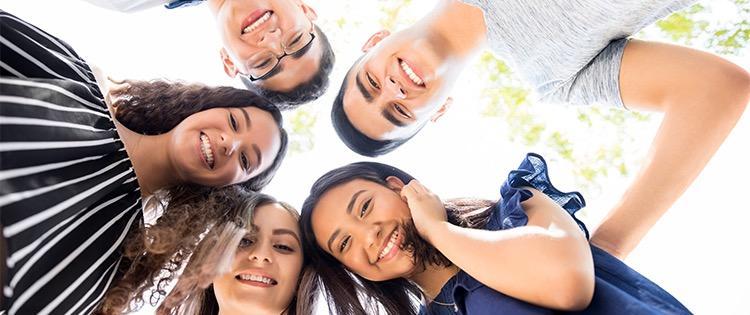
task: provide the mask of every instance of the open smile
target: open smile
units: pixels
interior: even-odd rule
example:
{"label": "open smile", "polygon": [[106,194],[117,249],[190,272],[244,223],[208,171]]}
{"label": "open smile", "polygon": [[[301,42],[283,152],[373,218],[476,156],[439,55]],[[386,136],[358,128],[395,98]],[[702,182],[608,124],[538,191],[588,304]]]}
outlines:
{"label": "open smile", "polygon": [[390,235],[387,242],[383,244],[379,253],[378,258],[376,262],[382,262],[387,261],[396,256],[400,248],[403,241],[403,236],[397,227]]}
{"label": "open smile", "polygon": [[236,275],[235,279],[241,283],[247,285],[265,288],[271,287],[277,285],[278,281],[267,275],[254,271],[247,271]]}
{"label": "open smile", "polygon": [[214,155],[214,151],[211,145],[210,137],[204,133],[200,131],[199,144],[200,156],[202,160],[208,169],[213,169],[215,165]]}
{"label": "open smile", "polygon": [[421,73],[421,71],[412,64],[401,58],[397,58],[398,63],[402,74],[408,82],[412,83],[413,86],[419,88],[425,88],[425,82]]}
{"label": "open smile", "polygon": [[242,25],[241,30],[242,35],[250,33],[258,29],[262,25],[266,23],[271,17],[273,15],[273,11],[263,9],[259,9],[252,12],[245,20]]}

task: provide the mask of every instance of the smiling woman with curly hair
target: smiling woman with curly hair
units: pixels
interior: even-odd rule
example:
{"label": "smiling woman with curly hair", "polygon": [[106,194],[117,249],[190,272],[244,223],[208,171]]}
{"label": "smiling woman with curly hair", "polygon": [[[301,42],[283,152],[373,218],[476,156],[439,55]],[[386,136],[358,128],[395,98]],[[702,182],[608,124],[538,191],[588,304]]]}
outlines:
{"label": "smiling woman with curly hair", "polygon": [[107,93],[108,80],[96,77],[90,67],[65,42],[6,12],[0,11],[1,42],[0,69],[0,197],[0,227],[2,231],[2,258],[3,309],[9,314],[63,313],[92,313],[100,306],[102,312],[121,308],[115,294],[107,295],[107,303],[100,303],[111,283],[126,286],[129,269],[150,275],[148,268],[162,268],[150,261],[169,262],[181,256],[166,255],[170,248],[159,247],[169,242],[149,242],[149,250],[135,250],[136,256],[123,255],[121,246],[126,240],[148,242],[168,236],[147,233],[143,217],[143,200],[152,200],[148,204],[165,209],[162,220],[174,224],[174,235],[197,237],[217,220],[210,211],[187,205],[172,213],[165,204],[186,205],[217,188],[235,184],[258,191],[268,184],[285,156],[287,140],[279,111],[274,104],[252,92],[228,87],[212,87],[163,81],[122,81]]}

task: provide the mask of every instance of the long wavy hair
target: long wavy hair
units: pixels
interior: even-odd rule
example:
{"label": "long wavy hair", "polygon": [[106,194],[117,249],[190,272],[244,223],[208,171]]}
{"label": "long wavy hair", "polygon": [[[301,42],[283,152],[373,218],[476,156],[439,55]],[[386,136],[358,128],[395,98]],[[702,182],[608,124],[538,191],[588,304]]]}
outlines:
{"label": "long wavy hair", "polygon": [[[147,303],[158,307],[157,314],[218,314],[218,304],[211,284],[213,279],[229,271],[240,240],[251,232],[254,210],[263,205],[278,203],[296,218],[300,217],[292,207],[267,195],[247,190],[238,185],[209,189],[198,195],[192,195],[191,190],[180,191],[174,200],[167,205],[163,215],[152,225],[141,226],[128,240],[124,247],[123,258],[129,262],[128,267],[121,271],[124,275],[107,293],[98,311],[103,314],[122,313],[138,310]],[[287,310],[287,314],[296,315],[297,304],[295,295]],[[170,291],[170,284],[175,284]]]}
{"label": "long wavy hair", "polygon": [[[312,212],[323,194],[331,189],[357,179],[367,180],[388,187],[385,180],[389,176],[395,176],[406,184],[413,179],[411,175],[395,167],[375,162],[357,162],[335,169],[325,174],[314,183],[302,207],[300,222],[303,251],[310,267],[315,270],[315,275],[304,280],[300,287],[300,292],[317,292],[322,290],[328,298],[328,306],[338,314],[348,314],[365,315],[382,308],[387,314],[417,314],[417,308],[413,301],[423,300],[424,295],[419,286],[407,279],[400,278],[377,282],[368,280],[350,271],[341,263],[317,244],[312,226]],[[450,223],[463,227],[480,228],[487,224],[494,202],[480,199],[462,198],[449,200],[444,203]],[[422,239],[411,222],[406,222],[404,228],[406,232],[404,249],[412,253],[416,267],[424,269],[427,265],[452,266],[451,262],[434,247]],[[299,303],[315,303],[311,298]]]}
{"label": "long wavy hair", "polygon": [[194,83],[190,84],[160,80],[146,81],[126,80],[119,82],[120,87],[112,89],[109,96],[114,100],[112,105],[115,109],[115,118],[126,127],[135,132],[147,135],[156,135],[168,132],[178,125],[181,121],[193,114],[213,108],[228,107],[232,108],[249,107],[255,107],[270,113],[279,128],[280,136],[280,147],[272,164],[264,171],[246,182],[240,184],[253,191],[259,191],[269,183],[278,169],[286,154],[288,143],[288,136],[283,126],[283,120],[280,111],[273,103],[253,92],[247,90],[224,86],[211,87],[201,84]]}
{"label": "long wavy hair", "polygon": [[199,84],[188,84],[158,80],[148,82],[127,80],[119,82],[120,86],[110,91],[115,109],[115,118],[127,128],[145,135],[156,135],[168,132],[190,115],[208,109],[220,107],[243,107],[254,106],[271,114],[279,128],[281,144],[277,155],[269,168],[251,179],[232,187],[218,188],[186,183],[162,189],[156,192],[143,208],[162,213],[155,225],[140,224],[134,227],[124,241],[123,260],[119,274],[100,306],[99,313],[119,313],[141,307],[143,293],[152,286],[156,286],[155,293],[151,295],[151,304],[156,304],[161,297],[166,295],[166,286],[180,267],[182,262],[190,255],[203,234],[216,224],[224,222],[223,202],[232,205],[238,195],[231,190],[243,188],[252,191],[259,191],[269,183],[279,167],[286,153],[288,140],[286,132],[282,127],[282,118],[278,109],[268,101],[252,92],[230,87],[210,87]]}

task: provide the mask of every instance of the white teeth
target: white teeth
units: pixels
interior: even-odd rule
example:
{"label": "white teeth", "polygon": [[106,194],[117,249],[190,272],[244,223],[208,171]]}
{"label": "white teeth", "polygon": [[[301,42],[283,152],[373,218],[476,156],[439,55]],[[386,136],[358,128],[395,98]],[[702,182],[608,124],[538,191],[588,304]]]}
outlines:
{"label": "white teeth", "polygon": [[423,80],[416,75],[416,74],[409,66],[405,61],[401,61],[400,65],[401,67],[408,76],[411,81],[418,85],[422,85],[423,84]]}
{"label": "white teeth", "polygon": [[256,29],[270,18],[272,12],[271,11],[267,11],[266,13],[257,20],[243,30],[243,34],[251,32]]}
{"label": "white teeth", "polygon": [[201,149],[204,156],[210,167],[213,168],[214,164],[214,159],[210,144],[210,142],[208,136],[204,134],[201,134],[200,138],[201,142]]}
{"label": "white teeth", "polygon": [[239,277],[240,279],[248,281],[252,281],[259,282],[267,284],[272,284],[273,280],[269,278],[263,276],[251,274],[240,274]]}
{"label": "white teeth", "polygon": [[391,237],[388,242],[388,243],[378,256],[378,260],[379,259],[383,258],[386,254],[390,252],[395,245],[399,235],[399,231],[395,231],[391,236]]}

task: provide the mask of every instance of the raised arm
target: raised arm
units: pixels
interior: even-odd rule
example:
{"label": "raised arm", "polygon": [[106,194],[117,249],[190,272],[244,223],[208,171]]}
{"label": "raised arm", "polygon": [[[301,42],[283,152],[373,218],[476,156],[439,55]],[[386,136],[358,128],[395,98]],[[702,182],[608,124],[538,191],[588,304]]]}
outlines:
{"label": "raised arm", "polygon": [[740,118],[750,98],[750,76],[747,71],[732,63],[715,55],[684,47],[660,43],[633,40],[625,48],[620,75],[620,86],[623,102],[629,109],[659,111],[664,113],[663,121],[652,144],[645,164],[618,203],[610,212],[593,234],[591,242],[613,255],[623,259],[633,250],[649,230],[687,188],[702,170]]}
{"label": "raised arm", "polygon": [[402,189],[402,195],[407,199],[416,226],[421,235],[458,267],[492,289],[521,300],[549,308],[567,310],[580,310],[588,305],[593,295],[594,287],[594,272],[592,256],[586,239],[578,226],[566,211],[544,194],[529,187],[534,196],[521,203],[528,217],[528,226],[496,231],[465,228],[448,223],[445,217],[445,212],[439,199],[415,180]]}

